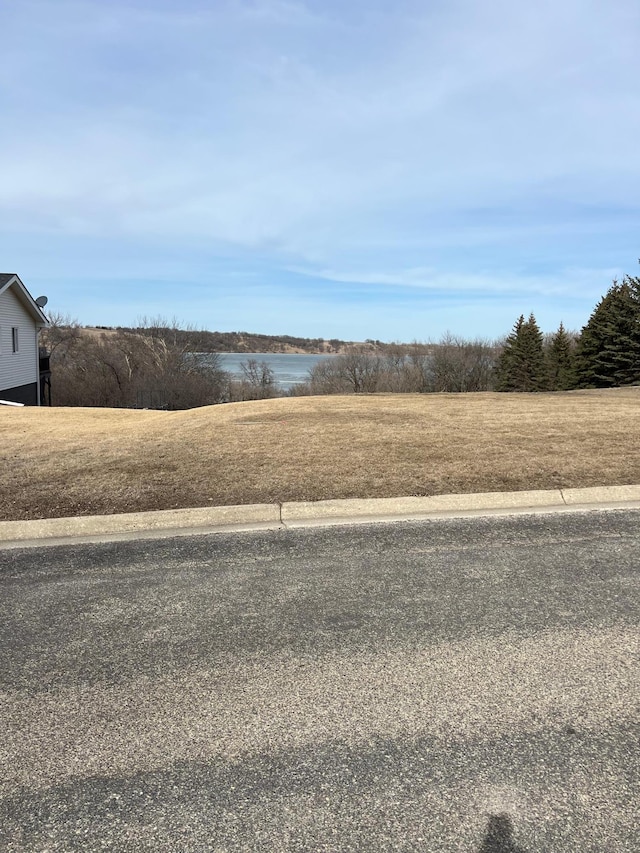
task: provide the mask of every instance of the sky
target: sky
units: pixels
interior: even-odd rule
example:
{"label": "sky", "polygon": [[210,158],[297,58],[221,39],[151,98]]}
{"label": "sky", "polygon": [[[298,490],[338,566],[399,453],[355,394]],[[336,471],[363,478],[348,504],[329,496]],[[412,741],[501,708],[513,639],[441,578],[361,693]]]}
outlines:
{"label": "sky", "polygon": [[465,337],[497,338],[507,334],[520,314],[534,313],[543,331],[580,328],[615,277],[640,274],[640,2],[634,0],[251,0],[0,0],[0,271],[16,272],[33,295],[47,294],[49,312],[68,315],[87,325],[131,325],[158,316],[198,328],[358,340],[429,341],[449,332]]}

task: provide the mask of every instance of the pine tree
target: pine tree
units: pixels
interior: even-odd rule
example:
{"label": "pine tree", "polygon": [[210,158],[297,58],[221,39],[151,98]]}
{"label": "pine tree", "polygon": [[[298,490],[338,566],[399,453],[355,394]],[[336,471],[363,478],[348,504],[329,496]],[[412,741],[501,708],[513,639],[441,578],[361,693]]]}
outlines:
{"label": "pine tree", "polygon": [[640,305],[640,277],[625,276],[624,282],[629,288],[632,296]]}
{"label": "pine tree", "polygon": [[517,320],[510,334],[506,339],[502,350],[500,354],[496,368],[496,390],[503,392],[519,390],[515,387],[513,373],[514,365],[517,358],[518,343],[520,338],[522,328],[525,322],[523,314]]}
{"label": "pine tree", "polygon": [[566,331],[562,322],[557,331],[552,337],[546,353],[549,390],[567,390],[574,386],[574,374],[573,355],[574,347],[572,339]]}
{"label": "pine tree", "polygon": [[599,387],[613,384],[612,381],[602,382],[601,356],[607,340],[609,321],[613,308],[613,303],[618,297],[618,285],[615,281],[613,285],[599,301],[593,311],[586,326],[582,328],[577,346],[575,362],[575,379],[578,387]]}
{"label": "pine tree", "polygon": [[496,387],[498,391],[521,391],[525,392],[545,390],[547,386],[546,367],[543,346],[543,336],[532,313],[526,322],[523,314],[519,317],[506,341],[499,359],[496,372]]}
{"label": "pine tree", "polygon": [[522,329],[523,343],[523,352],[524,356],[520,371],[522,391],[542,391],[547,390],[548,385],[546,363],[544,351],[544,337],[532,312]]}
{"label": "pine tree", "polygon": [[576,352],[575,363],[576,384],[580,387],[612,387],[640,382],[640,279],[626,277],[621,284],[616,281],[596,306],[586,326],[582,329]]}

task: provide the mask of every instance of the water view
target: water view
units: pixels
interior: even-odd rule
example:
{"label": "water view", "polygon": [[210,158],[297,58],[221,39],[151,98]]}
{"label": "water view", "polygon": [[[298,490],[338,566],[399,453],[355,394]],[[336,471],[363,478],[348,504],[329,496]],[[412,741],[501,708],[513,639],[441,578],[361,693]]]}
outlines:
{"label": "water view", "polygon": [[266,362],[274,374],[275,380],[284,391],[289,390],[293,385],[307,380],[309,371],[320,362],[336,356],[319,354],[275,353],[220,353],[221,368],[240,380],[243,376],[241,364],[253,359],[260,363]]}

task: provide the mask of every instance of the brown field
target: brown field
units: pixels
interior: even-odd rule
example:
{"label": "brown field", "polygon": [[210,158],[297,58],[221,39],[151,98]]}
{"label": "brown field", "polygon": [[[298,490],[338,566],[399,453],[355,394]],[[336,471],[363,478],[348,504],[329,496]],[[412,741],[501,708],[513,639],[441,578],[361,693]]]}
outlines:
{"label": "brown field", "polygon": [[357,497],[383,497],[640,483],[640,388],[544,394],[387,395],[280,399],[222,405],[178,412],[57,408],[0,408],[0,518],[7,520],[201,506]]}

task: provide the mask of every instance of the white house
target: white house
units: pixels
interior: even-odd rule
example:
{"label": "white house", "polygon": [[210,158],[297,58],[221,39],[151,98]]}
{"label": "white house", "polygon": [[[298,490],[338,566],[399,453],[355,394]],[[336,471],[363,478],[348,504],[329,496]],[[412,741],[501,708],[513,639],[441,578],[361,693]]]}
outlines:
{"label": "white house", "polygon": [[14,402],[29,405],[40,405],[41,400],[39,347],[38,336],[41,329],[49,324],[39,303],[45,304],[46,298],[38,299],[38,304],[15,273],[0,273],[0,401]]}

